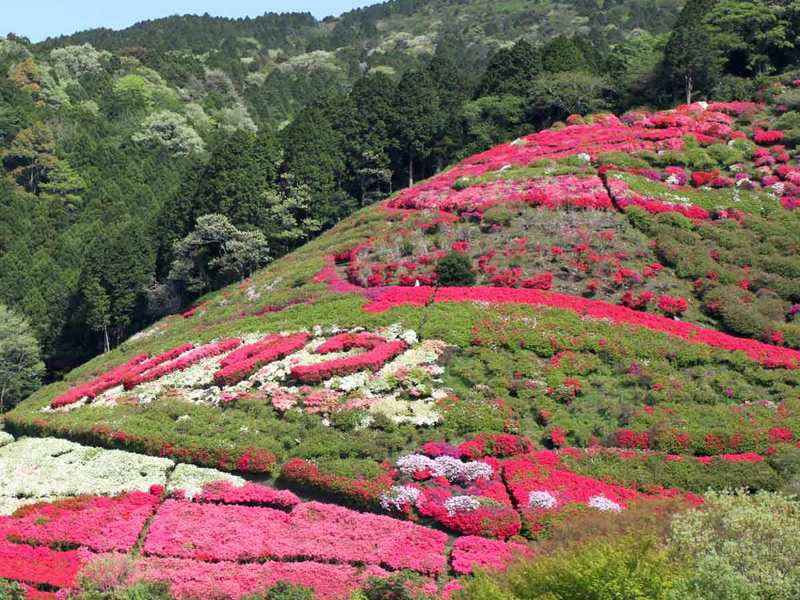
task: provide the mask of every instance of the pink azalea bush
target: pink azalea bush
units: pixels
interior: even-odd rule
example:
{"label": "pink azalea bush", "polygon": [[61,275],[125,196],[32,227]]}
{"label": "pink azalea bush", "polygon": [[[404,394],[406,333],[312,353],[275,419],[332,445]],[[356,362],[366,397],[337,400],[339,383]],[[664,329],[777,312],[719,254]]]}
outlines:
{"label": "pink azalea bush", "polygon": [[445,559],[442,555],[447,536],[439,532],[387,517],[360,513],[333,505],[312,502],[298,505],[289,513],[266,508],[228,505],[200,504],[185,501],[167,500],[159,510],[149,530],[144,549],[145,554],[210,561],[226,560],[242,561],[266,558],[302,558],[314,560],[378,564],[384,564],[395,569],[409,568],[424,573],[440,573]]}

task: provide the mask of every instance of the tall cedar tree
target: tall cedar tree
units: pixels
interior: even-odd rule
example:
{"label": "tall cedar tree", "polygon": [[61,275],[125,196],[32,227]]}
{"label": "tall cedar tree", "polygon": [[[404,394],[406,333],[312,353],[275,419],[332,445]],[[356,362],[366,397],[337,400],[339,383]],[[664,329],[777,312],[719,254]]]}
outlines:
{"label": "tall cedar tree", "polygon": [[717,74],[717,60],[710,33],[703,23],[705,16],[715,4],[714,0],[689,0],[682,10],[671,33],[665,51],[664,63],[667,73],[671,75],[674,81],[679,82],[684,91],[686,103],[691,103],[692,93],[696,88],[705,88],[713,84]]}
{"label": "tall cedar tree", "polygon": [[442,126],[442,114],[438,93],[430,76],[425,70],[413,70],[405,73],[399,82],[394,104],[393,136],[398,148],[406,157],[408,168],[408,186],[414,185],[414,161],[418,158],[423,158],[429,154],[431,141]]}
{"label": "tall cedar tree", "polygon": [[477,97],[511,94],[522,97],[526,96],[531,82],[539,76],[542,71],[541,54],[531,43],[521,39],[511,47],[498,50],[491,58],[482,79],[477,91]]}

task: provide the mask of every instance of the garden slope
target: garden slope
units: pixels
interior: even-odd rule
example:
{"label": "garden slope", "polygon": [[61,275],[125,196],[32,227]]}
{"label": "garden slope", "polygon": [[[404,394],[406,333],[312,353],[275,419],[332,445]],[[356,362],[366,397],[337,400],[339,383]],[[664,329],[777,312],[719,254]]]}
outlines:
{"label": "garden slope", "polygon": [[[793,319],[800,308],[800,226],[794,209],[800,202],[800,172],[785,127],[793,116],[768,104],[694,104],[658,114],[597,115],[522,138],[473,157],[379,205],[366,208],[311,243],[236,286],[208,295],[184,315],[169,317],[28,399],[6,417],[6,428],[16,435],[53,436],[225,470],[258,473],[274,485],[317,491],[325,500],[417,520],[461,534],[505,539],[548,536],[566,507],[576,503],[602,510],[623,510],[633,502],[679,497],[692,502],[708,488],[745,485],[753,489],[780,489],[796,483],[792,465],[800,436],[800,330]],[[450,252],[467,256],[477,280],[472,287],[437,285],[439,261]],[[182,555],[159,567],[178,570]]]}

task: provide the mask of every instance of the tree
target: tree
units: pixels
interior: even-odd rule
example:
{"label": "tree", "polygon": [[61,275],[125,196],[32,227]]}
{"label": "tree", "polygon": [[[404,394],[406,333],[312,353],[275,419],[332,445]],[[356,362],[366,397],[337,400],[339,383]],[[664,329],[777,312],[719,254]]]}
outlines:
{"label": "tree", "polygon": [[583,114],[600,111],[608,107],[606,97],[611,92],[611,86],[605,78],[584,73],[566,72],[543,76],[535,81],[532,88],[532,96],[537,106],[561,118],[565,117],[571,114]]}
{"label": "tree", "polygon": [[693,91],[698,87],[706,87],[712,85],[716,78],[717,72],[717,60],[708,31],[702,26],[695,25],[690,27],[675,29],[668,41],[665,53],[665,65],[668,72],[676,79],[682,82],[684,88],[686,103],[690,105]]}
{"label": "tree", "polygon": [[429,145],[441,125],[442,119],[439,97],[432,80],[426,71],[413,70],[405,73],[399,82],[395,96],[393,122],[393,135],[400,150],[406,154],[408,168],[408,183],[411,187],[414,182],[414,161],[416,157],[423,158],[430,152]]}
{"label": "tree", "polygon": [[57,165],[59,161],[55,154],[55,148],[52,136],[47,126],[40,122],[35,122],[32,126],[20,131],[13,140],[8,150],[3,153],[4,162],[11,171],[12,176],[30,192],[36,194],[39,190],[39,185],[46,177],[49,171]]}
{"label": "tree", "polygon": [[491,58],[485,71],[477,92],[477,96],[497,96],[505,94],[511,94],[523,97],[527,94],[528,88],[533,80],[541,74],[542,70],[541,54],[532,44],[524,40],[520,40],[511,47],[498,50]]}
{"label": "tree", "polygon": [[100,71],[102,68],[100,61],[102,55],[90,44],[86,43],[82,45],[73,45],[55,49],[50,52],[50,58],[62,71],[59,76],[63,75],[76,77],[80,77],[83,75]]}
{"label": "tree", "polygon": [[40,358],[39,345],[28,322],[22,317],[0,303],[0,414],[8,407],[12,407],[39,388],[44,371],[44,365]]}
{"label": "tree", "polygon": [[577,72],[593,72],[593,66],[584,54],[580,44],[576,43],[572,38],[562,35],[548,42],[542,49],[542,65],[544,70],[550,73]]}
{"label": "tree", "polygon": [[55,165],[48,174],[48,182],[40,184],[40,198],[50,204],[50,209],[53,214],[63,215],[64,219],[58,219],[58,225],[65,227],[72,224],[83,205],[83,200],[82,196],[87,186],[85,180],[72,169],[67,162],[61,161]]}
{"label": "tree", "polygon": [[303,244],[322,228],[322,220],[317,217],[318,211],[314,210],[314,202],[308,186],[304,184],[296,184],[292,176],[288,173],[284,178],[284,184],[281,189],[267,189],[262,192],[262,200],[269,223],[264,232],[271,248],[277,248],[281,255],[287,253]]}
{"label": "tree", "polygon": [[29,94],[36,98],[41,91],[41,76],[38,68],[32,57],[28,57],[27,59],[15,64],[9,69],[8,78],[24,93]]}
{"label": "tree", "polygon": [[461,156],[465,157],[485,150],[510,139],[514,139],[527,132],[523,126],[526,109],[526,102],[524,98],[509,94],[501,96],[485,96],[464,104],[461,110],[461,117],[464,123],[466,131],[467,143],[461,152]]}
{"label": "tree", "polygon": [[133,142],[142,143],[156,143],[167,149],[170,154],[177,156],[185,156],[203,151],[204,145],[203,141],[190,125],[186,123],[186,118],[176,113],[165,110],[148,116],[143,122],[141,130],[132,135]]}
{"label": "tree", "polygon": [[268,242],[262,232],[241,232],[224,216],[217,214],[209,214],[200,217],[194,230],[184,238],[175,243],[174,252],[175,257],[169,276],[170,280],[179,284],[188,292],[201,293],[219,287],[227,283],[223,275],[234,274],[241,282],[254,271],[270,261]]}
{"label": "tree", "polygon": [[107,294],[96,276],[89,276],[82,289],[85,300],[88,308],[86,322],[92,330],[103,333],[104,348],[104,352],[109,352],[110,346],[108,332],[108,328],[111,323],[110,310],[110,302]]}
{"label": "tree", "polygon": [[728,56],[729,62],[735,59],[737,54],[741,55],[748,71],[752,73],[771,73],[774,69],[771,63],[771,57],[780,51],[794,47],[794,37],[790,21],[786,20],[784,7],[779,3],[774,1],[734,0],[724,0],[716,3],[704,16],[704,24],[712,32],[714,45]]}

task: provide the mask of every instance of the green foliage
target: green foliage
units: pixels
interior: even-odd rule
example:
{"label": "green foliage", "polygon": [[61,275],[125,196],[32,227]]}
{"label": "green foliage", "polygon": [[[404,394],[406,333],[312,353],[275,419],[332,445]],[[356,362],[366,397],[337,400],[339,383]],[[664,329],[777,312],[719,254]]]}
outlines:
{"label": "green foliage", "polygon": [[183,285],[188,292],[201,293],[221,286],[220,279],[225,282],[225,275],[234,275],[241,282],[255,270],[270,261],[268,242],[261,232],[243,232],[234,227],[227,218],[221,215],[211,214],[199,217],[195,230],[181,240],[175,243],[175,255],[169,275],[170,280]]}
{"label": "green foliage", "polygon": [[272,585],[262,592],[257,593],[247,596],[242,600],[314,600],[315,596],[312,590],[308,587],[280,581]]}
{"label": "green foliage", "polygon": [[13,311],[0,304],[0,413],[15,405],[39,388],[44,371],[44,365],[40,358],[39,345],[28,322]]}
{"label": "green foliage", "polygon": [[468,254],[457,252],[449,252],[437,262],[435,271],[437,275],[437,284],[448,287],[461,286],[469,286],[474,285],[476,278],[474,267]]}
{"label": "green foliage", "polygon": [[4,578],[0,578],[0,600],[23,600],[28,597],[24,590],[16,582],[8,580]]}
{"label": "green foliage", "polygon": [[364,600],[425,600],[433,597],[421,592],[426,582],[424,578],[418,574],[410,571],[401,571],[392,574],[387,577],[370,577],[364,585],[362,591]]}
{"label": "green foliage", "polygon": [[188,156],[189,154],[202,152],[204,148],[203,141],[186,121],[186,118],[170,111],[164,111],[152,114],[145,119],[142,125],[142,129],[132,135],[133,141],[140,143],[148,143],[153,142],[162,146],[171,154],[177,156]]}
{"label": "green foliage", "polygon": [[524,600],[530,599],[573,600],[621,600],[638,599],[669,600],[685,579],[685,570],[681,562],[664,551],[654,535],[634,535],[612,539],[596,539],[511,567],[507,573],[490,578],[483,576],[467,583],[458,596],[464,600],[494,597]]}
{"label": "green foliage", "polygon": [[761,492],[751,495],[740,491],[708,493],[704,507],[677,516],[673,522],[670,548],[691,560],[695,570],[679,590],[683,595],[702,600],[723,598],[734,600],[749,598],[759,600],[796,597],[800,591],[800,569],[794,559],[800,547],[800,514],[796,503],[776,494]]}

